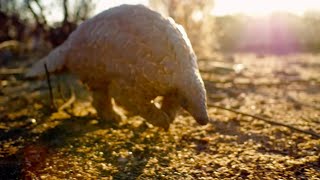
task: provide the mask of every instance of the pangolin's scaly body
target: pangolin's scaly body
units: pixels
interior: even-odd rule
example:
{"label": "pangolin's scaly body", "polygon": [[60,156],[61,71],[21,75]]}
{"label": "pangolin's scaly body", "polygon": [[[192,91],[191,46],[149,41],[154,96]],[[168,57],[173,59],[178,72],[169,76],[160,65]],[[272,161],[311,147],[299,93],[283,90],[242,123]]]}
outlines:
{"label": "pangolin's scaly body", "polygon": [[[206,109],[206,94],[196,61],[196,57],[184,30],[172,20],[163,17],[159,14],[141,5],[123,5],[105,11],[81,24],[70,36],[65,43],[53,50],[49,55],[33,66],[26,76],[30,77],[44,74],[43,64],[46,63],[50,72],[56,71],[65,67],[75,74],[79,76],[82,81],[88,85],[93,93],[94,105],[102,119],[114,119],[116,115],[112,109],[111,96],[115,99],[116,103],[122,106],[132,114],[140,115],[155,125],[168,128],[170,123],[174,120],[176,112],[180,106],[187,110],[201,124],[205,124],[209,121]],[[161,109],[149,102],[158,96],[164,96]]]}

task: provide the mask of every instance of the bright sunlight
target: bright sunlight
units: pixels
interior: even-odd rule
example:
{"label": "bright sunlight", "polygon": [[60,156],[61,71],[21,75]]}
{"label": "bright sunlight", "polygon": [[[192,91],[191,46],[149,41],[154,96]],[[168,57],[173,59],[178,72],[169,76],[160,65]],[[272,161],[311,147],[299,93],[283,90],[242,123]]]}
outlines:
{"label": "bright sunlight", "polygon": [[212,14],[219,15],[233,14],[240,13],[252,16],[261,16],[270,14],[276,12],[283,11],[293,13],[299,15],[303,15],[304,12],[308,10],[320,10],[320,1],[316,0],[303,0],[305,1],[297,0],[258,0],[260,1],[254,0],[237,0],[239,1],[231,0],[215,0],[215,7]]}

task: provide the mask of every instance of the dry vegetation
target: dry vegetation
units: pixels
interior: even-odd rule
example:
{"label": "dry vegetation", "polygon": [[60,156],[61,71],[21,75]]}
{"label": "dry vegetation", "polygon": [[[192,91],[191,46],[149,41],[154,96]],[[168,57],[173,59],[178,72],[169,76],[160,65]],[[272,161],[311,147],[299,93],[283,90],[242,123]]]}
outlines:
{"label": "dry vegetation", "polygon": [[202,1],[194,0],[187,0],[183,1],[175,0],[150,0],[150,4],[151,8],[159,12],[166,17],[170,17],[175,20],[175,22],[183,26],[186,31],[191,42],[193,46],[195,52],[199,58],[204,58],[213,56],[215,51],[219,46],[216,40],[215,30],[215,18],[211,15],[211,11],[213,7],[214,3],[212,0],[200,0]]}
{"label": "dry vegetation", "polygon": [[[152,178],[163,179],[266,179],[320,179],[320,139],[285,127],[273,125],[259,120],[212,107],[209,107],[210,116],[214,119],[212,123],[204,127],[198,126],[194,120],[184,112],[178,117],[168,132],[151,126],[137,116],[126,120],[117,126],[99,123],[90,104],[90,96],[83,86],[68,75],[51,76],[55,101],[59,107],[67,101],[71,95],[70,87],[75,90],[76,101],[59,112],[51,110],[46,80],[38,81],[23,80],[21,74],[29,61],[14,60],[1,69],[0,122],[0,175],[6,180],[20,177],[50,179],[80,178],[131,179],[148,179]],[[244,54],[218,58],[214,60],[200,60],[199,64],[207,88],[209,104],[219,105],[255,115],[263,116],[294,127],[320,134],[320,90],[319,55],[270,56],[262,57]]]}

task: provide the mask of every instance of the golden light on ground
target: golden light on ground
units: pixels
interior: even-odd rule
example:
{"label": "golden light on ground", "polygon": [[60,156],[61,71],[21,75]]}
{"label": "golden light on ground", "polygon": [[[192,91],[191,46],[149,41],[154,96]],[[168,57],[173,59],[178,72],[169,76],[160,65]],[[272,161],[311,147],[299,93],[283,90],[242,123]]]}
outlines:
{"label": "golden light on ground", "polygon": [[267,15],[272,13],[281,11],[288,12],[296,14],[301,15],[308,10],[320,10],[320,0],[281,0],[282,1],[277,0],[215,0],[215,7],[212,14],[219,15],[223,15],[230,14],[241,13],[252,16],[260,16]]}

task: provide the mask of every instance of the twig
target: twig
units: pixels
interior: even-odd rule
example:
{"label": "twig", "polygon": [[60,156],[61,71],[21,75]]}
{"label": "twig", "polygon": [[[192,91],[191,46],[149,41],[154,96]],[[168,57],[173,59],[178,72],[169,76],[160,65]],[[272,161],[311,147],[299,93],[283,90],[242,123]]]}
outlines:
{"label": "twig", "polygon": [[60,95],[63,100],[63,101],[67,101],[66,97],[63,95],[62,89],[61,80],[60,76],[58,76],[58,87],[57,85],[58,91]]}
{"label": "twig", "polygon": [[0,50],[3,49],[10,47],[16,47],[20,45],[21,44],[17,41],[13,40],[8,40],[10,41],[5,41],[1,43],[0,44]]}
{"label": "twig", "polygon": [[46,71],[47,82],[49,87],[50,99],[51,107],[55,109],[56,109],[54,102],[52,88],[51,84],[50,75],[48,71],[46,63],[44,63],[45,73]]}
{"label": "twig", "polygon": [[59,107],[59,111],[61,111],[68,107],[72,104],[73,104],[73,103],[76,99],[74,91],[72,87],[70,88],[71,90],[71,96],[68,101],[61,106]]}
{"label": "twig", "polygon": [[320,82],[320,81],[314,80],[313,79],[307,80],[298,79],[296,80],[281,81],[275,82],[260,82],[260,83],[253,81],[239,83],[240,82],[235,82],[234,79],[227,79],[212,81],[214,80],[204,79],[205,83],[218,83],[222,84],[231,83],[234,85],[243,86],[280,86],[289,85],[295,83],[304,84],[308,84],[312,83],[319,84]]}
{"label": "twig", "polygon": [[303,130],[286,124],[281,123],[271,119],[269,119],[262,117],[238,111],[224,107],[212,104],[213,103],[208,103],[208,106],[216,108],[221,109],[245,116],[251,117],[256,119],[261,120],[268,123],[273,125],[282,126],[290,129],[301,133],[308,134],[316,138],[320,138],[320,135],[312,131]]}
{"label": "twig", "polygon": [[26,71],[25,70],[21,68],[11,69],[0,68],[0,75],[11,75],[22,74]]}

